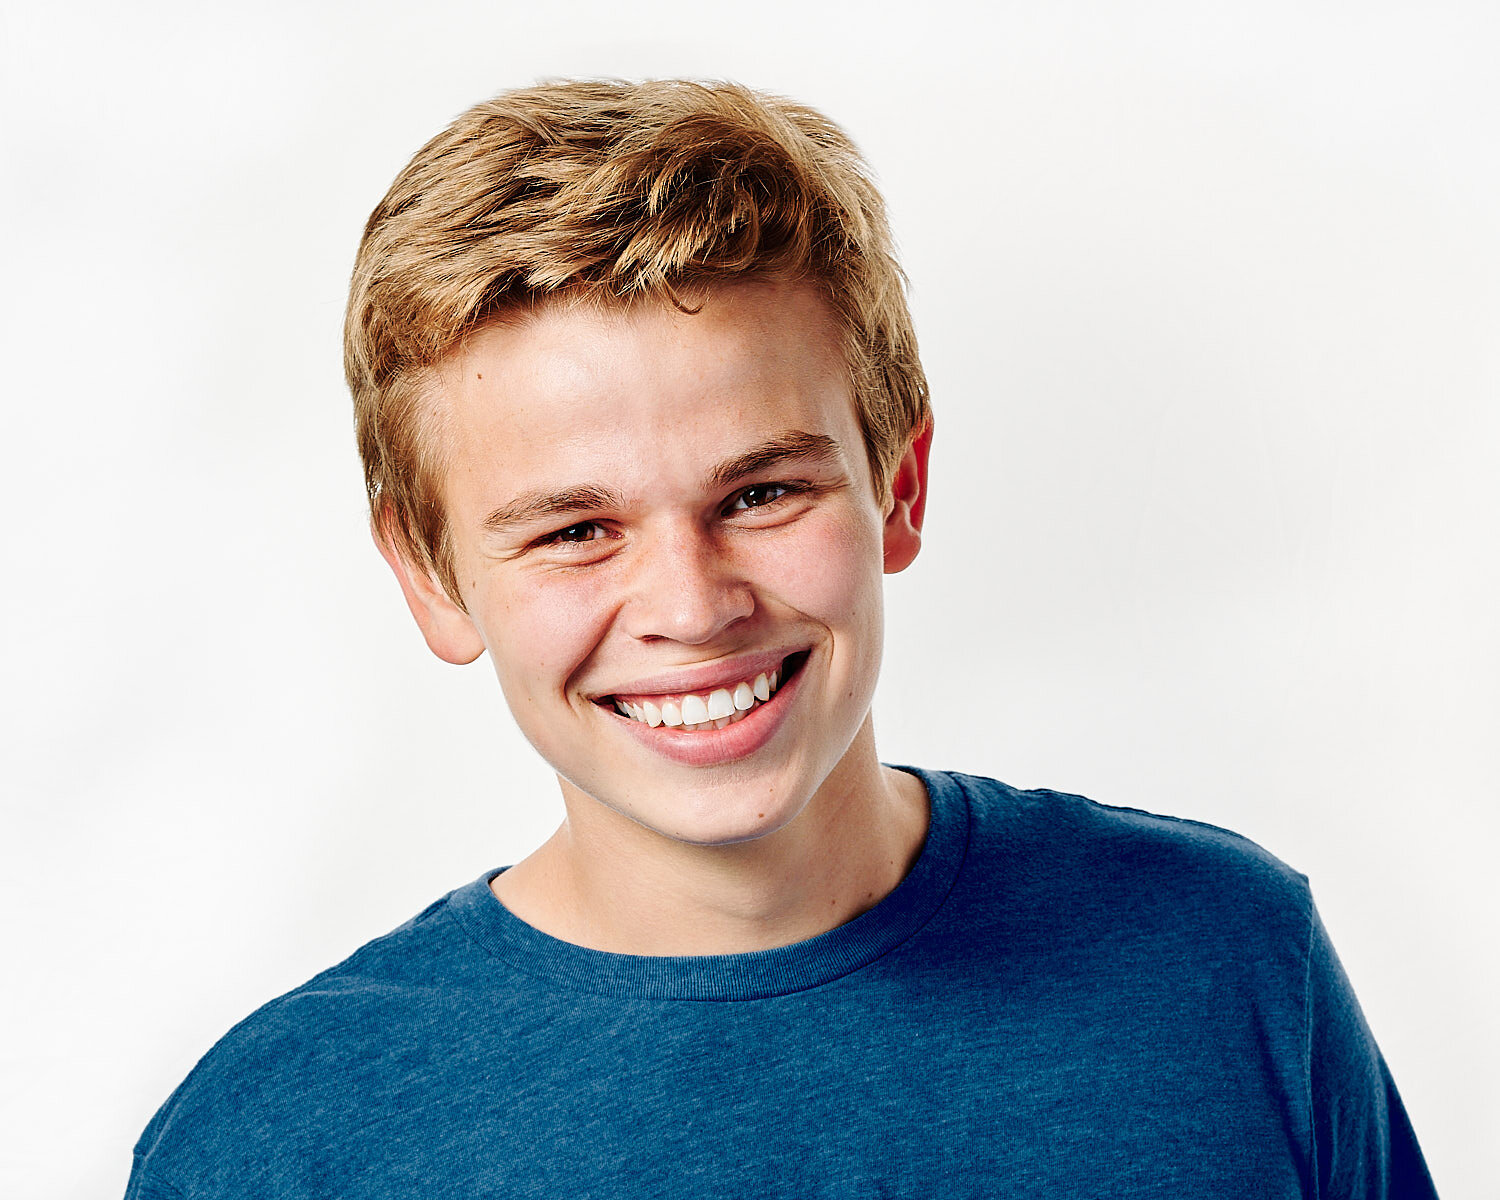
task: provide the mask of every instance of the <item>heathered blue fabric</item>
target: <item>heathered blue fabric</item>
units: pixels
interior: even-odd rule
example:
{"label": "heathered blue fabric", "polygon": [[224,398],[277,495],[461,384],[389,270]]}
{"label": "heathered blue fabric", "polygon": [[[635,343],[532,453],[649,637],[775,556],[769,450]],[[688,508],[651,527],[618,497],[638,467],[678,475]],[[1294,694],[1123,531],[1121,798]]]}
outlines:
{"label": "heathered blue fabric", "polygon": [[954,774],[920,772],[933,801],[928,841],[909,877],[877,908],[822,936],[783,949],[733,956],[645,958],[590,951],[549,938],[510,915],[480,879],[453,892],[395,931],[243,1021],[206,1055],[148,1126],[137,1147],[129,1198],[214,1197],[714,1197],[1139,1197],[1431,1197],[1434,1193],[1398,1096],[1299,876],[1250,842],[1216,828]]}

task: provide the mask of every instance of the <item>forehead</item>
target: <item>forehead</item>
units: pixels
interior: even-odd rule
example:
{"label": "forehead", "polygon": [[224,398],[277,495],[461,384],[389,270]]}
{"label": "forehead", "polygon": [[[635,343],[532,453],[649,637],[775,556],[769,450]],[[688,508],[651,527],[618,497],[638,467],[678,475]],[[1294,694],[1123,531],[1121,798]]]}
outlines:
{"label": "forehead", "polygon": [[652,475],[679,480],[703,462],[794,429],[829,436],[857,458],[858,426],[836,319],[826,301],[813,286],[756,281],[714,289],[693,314],[651,300],[620,308],[555,302],[489,325],[473,335],[436,370],[435,391],[447,467],[444,491],[450,505],[480,486],[490,491],[501,482],[516,489],[576,482],[560,474],[609,474],[617,486],[648,485]]}

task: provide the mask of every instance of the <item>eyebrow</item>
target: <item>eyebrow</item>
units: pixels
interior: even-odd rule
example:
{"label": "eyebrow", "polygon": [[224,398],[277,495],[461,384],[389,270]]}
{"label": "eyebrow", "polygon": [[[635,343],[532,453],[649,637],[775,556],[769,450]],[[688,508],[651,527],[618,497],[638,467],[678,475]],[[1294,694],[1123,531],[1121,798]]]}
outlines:
{"label": "eyebrow", "polygon": [[[499,533],[540,520],[605,509],[625,507],[619,492],[603,486],[587,484],[552,491],[538,490],[525,493],[497,507],[484,518],[482,526],[487,533]],[[828,436],[793,429],[719,463],[706,476],[710,488],[722,488],[742,478],[783,462],[800,461],[843,464],[843,456],[838,444]]]}
{"label": "eyebrow", "polygon": [[718,488],[782,462],[795,461],[842,464],[843,456],[837,443],[829,436],[793,430],[766,441],[741,454],[721,462],[708,475],[711,486]]}
{"label": "eyebrow", "polygon": [[514,526],[533,522],[544,518],[555,517],[604,508],[619,507],[621,503],[618,493],[596,485],[583,485],[550,492],[540,490],[526,493],[496,508],[481,523],[486,532],[502,532]]}

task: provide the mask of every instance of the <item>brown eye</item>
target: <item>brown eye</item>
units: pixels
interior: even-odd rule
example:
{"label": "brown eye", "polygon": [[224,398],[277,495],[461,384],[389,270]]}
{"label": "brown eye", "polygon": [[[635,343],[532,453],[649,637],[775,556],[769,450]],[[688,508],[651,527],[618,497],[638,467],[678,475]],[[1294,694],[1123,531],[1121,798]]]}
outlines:
{"label": "brown eye", "polygon": [[564,543],[576,543],[594,540],[603,533],[597,523],[587,522],[573,525],[554,533],[549,540]]}
{"label": "brown eye", "polygon": [[741,491],[736,498],[733,507],[737,509],[757,508],[770,504],[782,498],[789,490],[785,485],[775,484],[753,485]]}

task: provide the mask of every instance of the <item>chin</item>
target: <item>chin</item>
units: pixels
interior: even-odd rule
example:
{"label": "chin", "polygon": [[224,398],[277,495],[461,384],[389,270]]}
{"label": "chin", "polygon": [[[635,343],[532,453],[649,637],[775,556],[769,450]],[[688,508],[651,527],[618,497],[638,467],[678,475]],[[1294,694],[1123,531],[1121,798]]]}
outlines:
{"label": "chin", "polygon": [[768,793],[765,784],[748,786],[759,798],[750,802],[741,798],[747,786],[734,788],[738,795],[726,802],[722,788],[696,793],[678,793],[670,811],[662,811],[659,804],[623,807],[619,810],[640,826],[676,842],[697,846],[724,846],[748,843],[774,834],[792,822],[806,807],[806,797],[799,802],[787,794]]}

